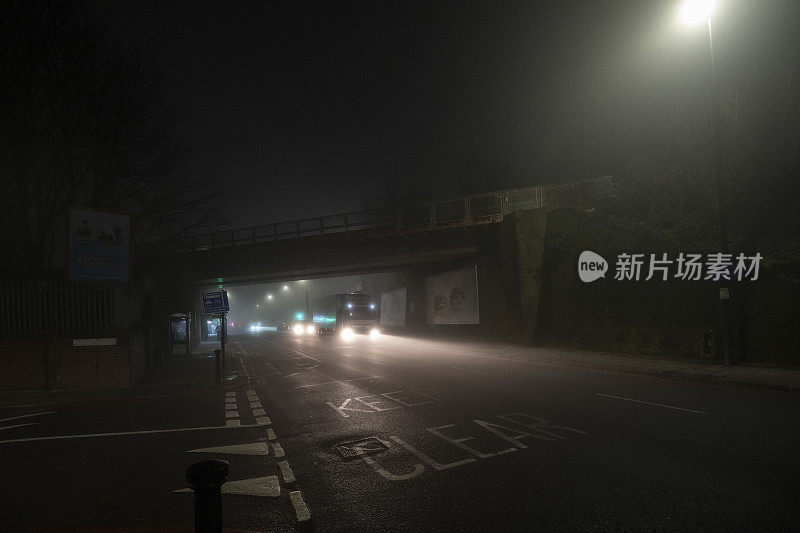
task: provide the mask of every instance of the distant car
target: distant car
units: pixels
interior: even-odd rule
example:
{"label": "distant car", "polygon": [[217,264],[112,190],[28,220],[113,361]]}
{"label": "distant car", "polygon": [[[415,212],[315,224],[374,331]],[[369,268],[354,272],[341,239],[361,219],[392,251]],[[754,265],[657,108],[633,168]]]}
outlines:
{"label": "distant car", "polygon": [[279,324],[278,324],[276,330],[277,328],[277,332],[281,333],[285,333],[289,331],[289,327],[287,323],[283,322]]}

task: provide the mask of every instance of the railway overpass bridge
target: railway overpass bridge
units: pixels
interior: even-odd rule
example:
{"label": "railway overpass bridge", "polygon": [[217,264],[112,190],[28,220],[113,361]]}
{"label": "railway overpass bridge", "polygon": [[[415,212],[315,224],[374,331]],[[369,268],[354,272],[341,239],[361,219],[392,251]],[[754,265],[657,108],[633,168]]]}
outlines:
{"label": "railway overpass bridge", "polygon": [[464,266],[477,265],[481,324],[476,328],[496,333],[501,330],[509,335],[530,330],[535,321],[538,292],[536,273],[541,261],[545,208],[564,206],[589,205],[611,194],[611,177],[604,177],[560,184],[494,192],[435,202],[409,208],[373,210],[312,218],[204,234],[151,244],[142,259],[159,285],[160,315],[178,311],[201,313],[199,292],[214,287],[396,271],[405,273],[407,281],[408,311],[407,324],[413,328],[425,327],[425,276]]}

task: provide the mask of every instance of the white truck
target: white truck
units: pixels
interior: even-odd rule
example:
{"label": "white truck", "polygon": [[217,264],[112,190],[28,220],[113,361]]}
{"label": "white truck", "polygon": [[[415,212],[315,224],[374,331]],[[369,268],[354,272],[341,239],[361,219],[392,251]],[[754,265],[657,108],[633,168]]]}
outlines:
{"label": "white truck", "polygon": [[378,329],[380,314],[377,304],[373,302],[368,294],[358,292],[348,293],[332,294],[314,301],[312,312],[314,325],[318,334],[329,336],[337,335],[343,338],[349,338],[356,334],[367,334],[373,339],[381,333]]}

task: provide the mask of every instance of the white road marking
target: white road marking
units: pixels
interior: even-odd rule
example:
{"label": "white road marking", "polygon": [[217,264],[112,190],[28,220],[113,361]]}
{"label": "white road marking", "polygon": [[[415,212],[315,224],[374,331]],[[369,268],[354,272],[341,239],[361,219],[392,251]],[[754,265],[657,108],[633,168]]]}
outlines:
{"label": "white road marking", "polygon": [[266,442],[258,442],[256,443],[252,443],[203,448],[190,450],[185,453],[216,453],[227,454],[254,455],[263,456],[268,455],[269,448]]}
{"label": "white road marking", "polygon": [[236,410],[237,408],[237,404],[235,403],[228,403],[230,404],[226,404],[226,410]]}
{"label": "white road marking", "polygon": [[324,362],[309,355],[289,347],[279,343],[277,343],[273,341],[269,341],[297,354],[312,360],[318,363],[324,363]]}
{"label": "white road marking", "polygon": [[645,404],[650,405],[663,407],[682,411],[708,415],[708,412],[689,409],[679,407],[656,403],[640,400],[624,397],[610,395],[599,393],[595,394],[599,396],[623,400],[632,402]]}
{"label": "white road marking", "polygon": [[321,386],[330,384],[334,384],[350,382],[363,380],[383,378],[388,376],[374,376],[345,380],[341,380],[312,384],[302,385],[295,388],[305,388],[310,387]]}
{"label": "white road marking", "polygon": [[[249,381],[250,377],[248,371],[247,373],[246,367],[241,357],[238,357],[238,359],[248,381]],[[243,350],[241,351],[247,355],[247,354]]]}
{"label": "white road marking", "polygon": [[376,411],[372,410],[362,409],[351,407],[347,407],[347,404],[353,400],[349,398],[343,402],[341,406],[337,407],[332,402],[326,402],[327,406],[328,405],[340,414],[345,418],[351,416],[344,411],[363,412],[372,413]]}
{"label": "white road marking", "polygon": [[43,412],[23,415],[12,417],[1,419],[0,418],[0,422],[2,422],[14,420],[47,414],[59,412],[61,411],[49,411],[47,412]]}
{"label": "white road marking", "polygon": [[225,414],[226,418],[239,418],[239,416],[238,411],[234,410],[227,410]]}
{"label": "white road marking", "polygon": [[444,464],[439,463],[409,444],[394,436],[389,437],[398,444],[405,448],[424,462],[438,471],[456,467],[477,461],[473,456],[462,460],[450,463]]}
{"label": "white road marking", "polygon": [[265,415],[265,410],[263,409],[254,409],[253,411],[253,415],[256,416],[261,416]]}
{"label": "white road marking", "polygon": [[269,428],[267,430],[267,439],[271,441],[276,439],[277,438],[275,433],[273,429]]}
{"label": "white road marking", "polygon": [[285,456],[285,453],[280,443],[274,442],[270,443],[270,447],[271,446],[276,458],[281,458]]}
{"label": "white road marking", "polygon": [[53,440],[61,440],[77,438],[109,437],[116,436],[121,436],[151,434],[180,432],[228,429],[232,427],[245,428],[259,427],[259,424],[246,424],[248,425],[230,426],[214,426],[153,430],[147,430],[123,432],[102,433],[88,434],[64,435],[51,436],[2,440],[0,444],[40,441]]}
{"label": "white road marking", "polygon": [[291,491],[290,494],[290,498],[296,514],[298,522],[306,521],[310,519],[310,513],[303,499],[300,491]]}
{"label": "white road marking", "polygon": [[287,461],[279,461],[278,464],[281,470],[282,475],[285,483],[291,483],[295,482],[295,478],[293,473]]}
{"label": "white road marking", "polygon": [[0,427],[0,431],[4,430],[9,429],[27,426],[33,425],[37,425],[37,423],[23,423],[25,424],[20,424],[8,426]]}
{"label": "white road marking", "polygon": [[365,455],[363,459],[369,466],[384,478],[393,481],[399,481],[413,478],[421,474],[425,471],[425,467],[419,463],[415,463],[412,471],[406,474],[397,475],[390,472],[385,469],[373,458]]}
{"label": "white road marking", "polygon": [[296,375],[300,373],[301,372],[295,372],[293,373],[282,377],[284,378],[291,377]]}
{"label": "white road marking", "polygon": [[[244,495],[262,497],[278,497],[280,494],[280,484],[276,475],[234,481],[229,481],[223,484],[221,490],[222,494],[229,494]],[[189,488],[185,488],[173,491],[177,493],[183,493],[194,492]]]}
{"label": "white road marking", "polygon": [[257,402],[250,402],[250,407],[254,409],[257,408],[262,408],[262,406],[260,402],[256,401]]}
{"label": "white road marking", "polygon": [[234,397],[235,398],[237,393],[234,391],[230,392],[227,392],[226,394],[226,398]]}
{"label": "white road marking", "polygon": [[269,417],[263,416],[265,417],[256,417],[256,423],[259,425],[270,425],[271,421]]}
{"label": "white road marking", "polygon": [[456,366],[453,366],[452,368],[464,371],[476,373],[493,376],[494,374],[486,372],[470,369],[460,367]]}
{"label": "white road marking", "polygon": [[239,419],[231,419],[226,421],[226,427],[241,427],[241,423]]}
{"label": "white road marking", "polygon": [[373,360],[370,360],[371,363],[378,364],[384,366],[389,366],[388,364],[381,362]]}

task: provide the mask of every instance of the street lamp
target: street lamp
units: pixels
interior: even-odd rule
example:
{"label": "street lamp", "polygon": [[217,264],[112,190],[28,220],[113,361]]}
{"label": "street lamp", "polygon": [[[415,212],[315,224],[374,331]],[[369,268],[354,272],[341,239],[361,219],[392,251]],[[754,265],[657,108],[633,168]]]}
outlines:
{"label": "street lamp", "polygon": [[[717,218],[719,233],[719,253],[728,253],[728,246],[727,201],[723,170],[723,155],[721,145],[720,111],[719,106],[718,86],[714,56],[711,19],[717,0],[685,0],[680,9],[680,18],[684,25],[693,26],[706,22],[708,30],[708,39],[711,74],[712,124],[715,157],[714,174],[717,191]],[[728,301],[722,301],[722,321],[724,361],[727,366],[731,363],[729,325],[731,316]],[[723,291],[719,290],[722,298]]]}
{"label": "street lamp", "polygon": [[715,156],[714,175],[717,189],[718,203],[717,215],[718,219],[720,254],[728,251],[727,207],[723,170],[723,157],[721,145],[721,135],[719,102],[713,44],[711,17],[716,6],[716,0],[685,0],[680,9],[680,18],[685,26],[696,26],[706,21],[708,32],[708,38],[711,73],[712,123]]}
{"label": "street lamp", "polygon": [[273,298],[272,294],[268,294],[267,296],[267,300],[272,300]]}
{"label": "street lamp", "polygon": [[289,288],[288,285],[284,284],[282,288],[283,288],[284,291],[288,291]]}

